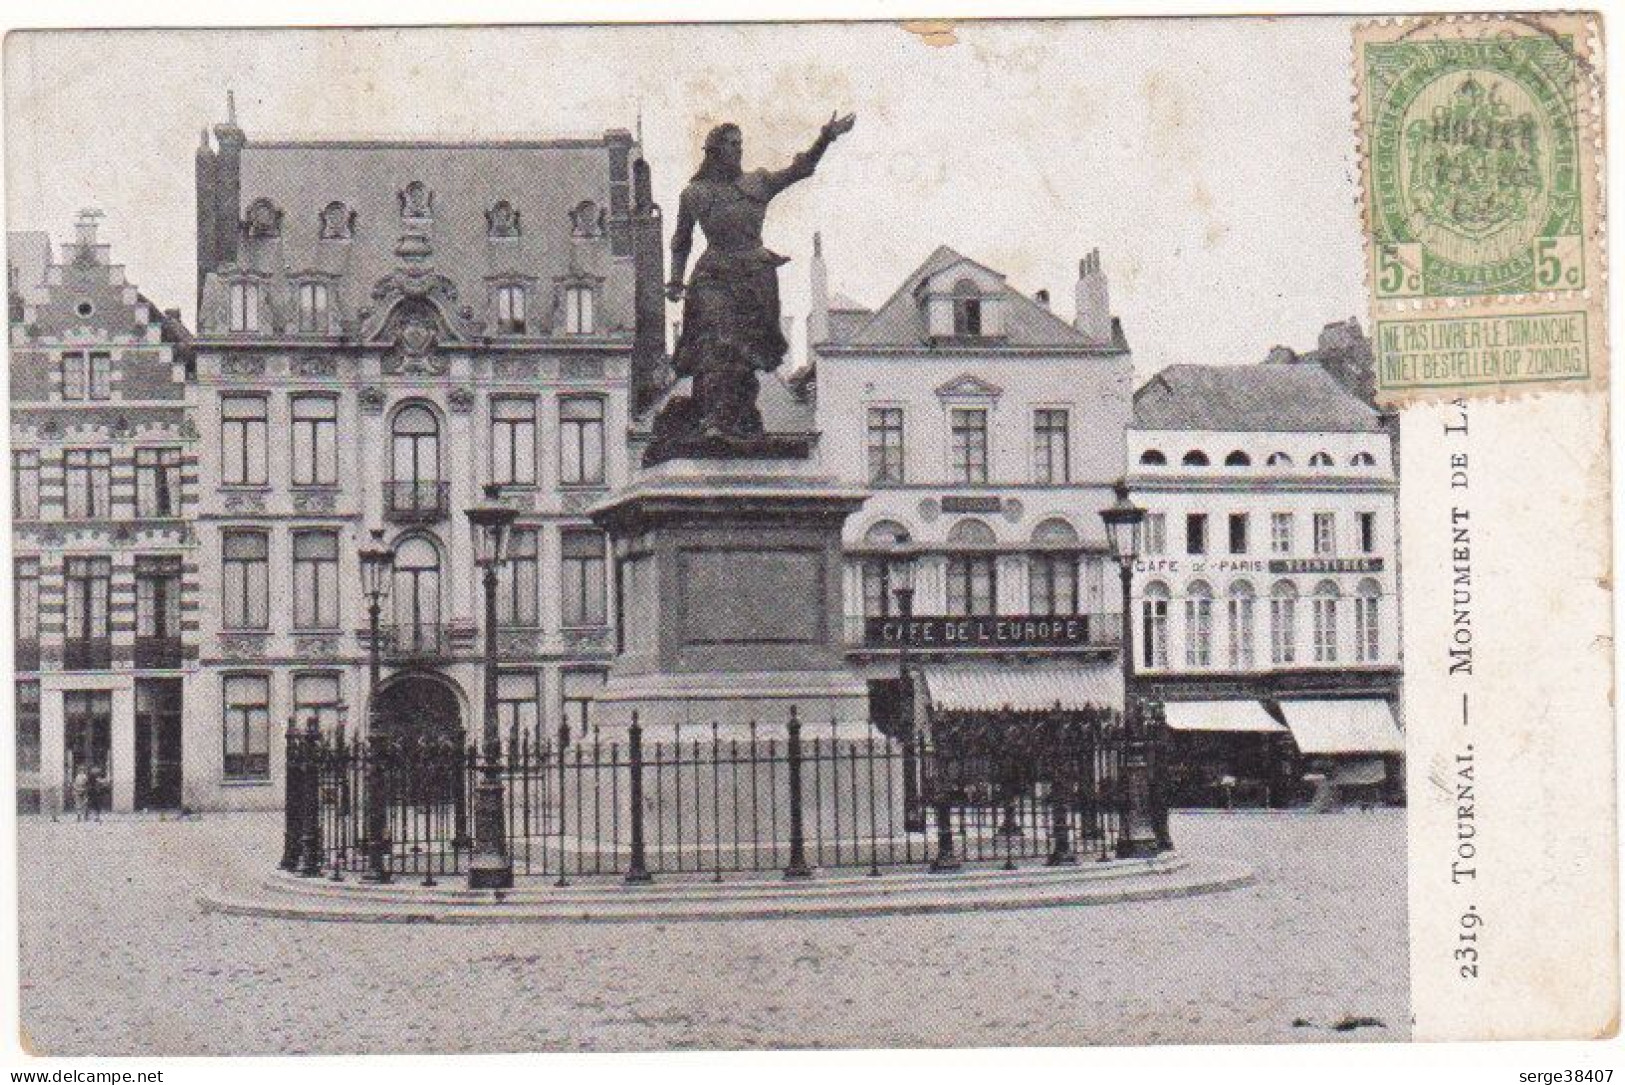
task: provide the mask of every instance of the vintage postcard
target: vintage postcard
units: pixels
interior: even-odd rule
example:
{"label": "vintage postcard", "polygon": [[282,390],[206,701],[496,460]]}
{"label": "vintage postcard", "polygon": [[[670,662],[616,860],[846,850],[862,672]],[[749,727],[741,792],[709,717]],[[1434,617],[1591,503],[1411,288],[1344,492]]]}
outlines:
{"label": "vintage postcard", "polygon": [[1604,26],[1596,13],[1498,15],[19,31],[4,41],[12,679],[21,1057],[1228,1044],[1611,1037],[1619,1027]]}

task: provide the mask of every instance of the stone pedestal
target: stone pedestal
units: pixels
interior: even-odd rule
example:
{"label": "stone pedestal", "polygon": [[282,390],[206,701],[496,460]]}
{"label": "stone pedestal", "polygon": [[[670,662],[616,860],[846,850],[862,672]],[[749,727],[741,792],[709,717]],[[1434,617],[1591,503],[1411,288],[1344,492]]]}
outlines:
{"label": "stone pedestal", "polygon": [[606,685],[596,699],[595,715],[603,726],[625,727],[635,710],[650,737],[678,725],[694,736],[714,722],[734,736],[751,720],[781,732],[794,705],[808,726],[833,719],[855,723],[867,718],[867,686],[844,658],[841,529],[847,516],[861,506],[867,494],[820,476],[809,458],[671,458],[647,468],[633,485],[589,514],[613,539],[619,644]]}

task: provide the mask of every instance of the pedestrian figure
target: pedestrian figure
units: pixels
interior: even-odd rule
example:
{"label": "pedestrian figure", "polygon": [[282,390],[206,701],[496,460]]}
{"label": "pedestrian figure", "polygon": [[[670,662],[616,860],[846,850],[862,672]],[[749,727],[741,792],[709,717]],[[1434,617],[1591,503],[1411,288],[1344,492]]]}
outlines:
{"label": "pedestrian figure", "polygon": [[88,811],[90,788],[90,775],[88,769],[83,765],[79,765],[72,780],[72,787],[75,812],[75,820],[82,821],[88,820]]}
{"label": "pedestrian figure", "polygon": [[93,765],[87,771],[88,813],[90,819],[99,822],[101,818],[103,790],[103,783],[99,770]]}

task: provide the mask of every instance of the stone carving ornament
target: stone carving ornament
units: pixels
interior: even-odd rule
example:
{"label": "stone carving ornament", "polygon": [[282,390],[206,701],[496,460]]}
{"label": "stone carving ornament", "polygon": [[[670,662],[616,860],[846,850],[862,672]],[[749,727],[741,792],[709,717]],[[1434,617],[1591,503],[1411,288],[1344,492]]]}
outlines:
{"label": "stone carving ornament", "polygon": [[341,201],[333,201],[327,205],[320,214],[320,239],[325,240],[341,240],[353,237],[357,217],[357,213],[349,208]]}
{"label": "stone carving ornament", "polygon": [[505,200],[501,200],[486,212],[489,237],[517,237],[521,234],[520,212]]}
{"label": "stone carving ornament", "polygon": [[468,413],[473,410],[476,399],[473,389],[467,386],[459,386],[451,391],[448,400],[451,410],[456,413]]}
{"label": "stone carving ornament", "polygon": [[359,403],[363,413],[374,415],[381,414],[386,401],[385,392],[377,386],[369,385],[361,389],[358,396]]}

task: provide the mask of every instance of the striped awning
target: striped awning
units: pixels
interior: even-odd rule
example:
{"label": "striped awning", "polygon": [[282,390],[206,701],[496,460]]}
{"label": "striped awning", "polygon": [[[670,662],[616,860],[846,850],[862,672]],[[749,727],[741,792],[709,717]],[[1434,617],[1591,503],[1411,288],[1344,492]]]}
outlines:
{"label": "striped awning", "polygon": [[1190,732],[1223,732],[1286,733],[1288,729],[1270,715],[1261,702],[1254,700],[1229,700],[1225,701],[1171,701],[1164,704],[1165,723],[1172,730]]}
{"label": "striped awning", "polygon": [[919,668],[931,708],[946,711],[995,711],[1007,708],[1023,712],[1053,709],[1122,708],[1123,696],[1121,673],[1115,664],[1027,667],[966,664],[955,666],[926,666]]}
{"label": "striped awning", "polygon": [[1397,726],[1387,701],[1370,699],[1345,700],[1282,700],[1280,706],[1300,751],[1307,755],[1350,754],[1403,754],[1404,738]]}

